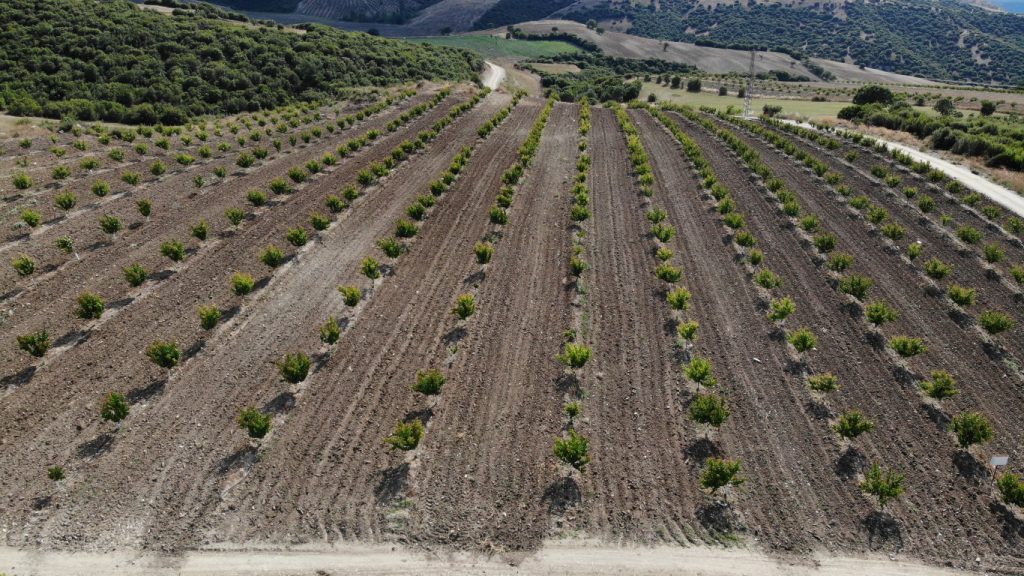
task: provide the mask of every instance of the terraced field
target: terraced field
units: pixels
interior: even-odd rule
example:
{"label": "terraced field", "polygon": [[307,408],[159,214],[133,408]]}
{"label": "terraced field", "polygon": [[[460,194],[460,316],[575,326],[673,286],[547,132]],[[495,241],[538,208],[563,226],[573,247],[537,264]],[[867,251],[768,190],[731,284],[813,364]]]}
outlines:
{"label": "terraced field", "polygon": [[[926,167],[872,144],[781,124],[745,121],[686,108],[608,107],[550,102],[468,86],[426,86],[374,100],[252,114],[179,129],[72,133],[3,142],[0,160],[0,253],[8,263],[0,272],[0,521],[5,545],[45,549],[182,551],[200,548],[363,542],[489,553],[517,562],[553,539],[593,538],[617,544],[744,545],[783,557],[885,553],[938,565],[1006,573],[1024,572],[1024,516],[1018,479],[1024,459],[1024,220]],[[1009,455],[1009,465],[992,470],[993,455]]]}

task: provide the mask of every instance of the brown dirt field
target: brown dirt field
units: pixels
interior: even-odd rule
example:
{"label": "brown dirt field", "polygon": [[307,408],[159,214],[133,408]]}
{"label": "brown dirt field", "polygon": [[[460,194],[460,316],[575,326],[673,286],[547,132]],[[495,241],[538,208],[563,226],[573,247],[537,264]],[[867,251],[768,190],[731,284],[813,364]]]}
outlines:
{"label": "brown dirt field", "polygon": [[[406,538],[427,547],[439,543],[517,558],[519,553],[536,551],[549,532],[551,514],[563,503],[564,473],[550,454],[554,438],[560,433],[562,393],[557,384],[564,368],[554,357],[560,350],[564,331],[570,325],[570,293],[566,281],[571,234],[567,205],[574,171],[577,106],[560,103],[553,108],[535,158],[519,187],[510,214],[510,224],[501,230],[493,261],[480,277],[470,273],[463,281],[465,287],[479,280],[479,312],[469,320],[447,372],[454,389],[445,392],[426,437],[421,457],[412,464],[414,506]],[[483,236],[484,230],[472,229],[470,242]],[[498,194],[499,186],[491,185],[488,201]],[[457,331],[453,317],[445,325]],[[453,511],[451,502],[461,503]],[[487,220],[482,212],[476,219]]]}
{"label": "brown dirt field", "polygon": [[[132,289],[123,278],[122,269],[132,263],[140,263],[156,281],[179,275],[211,252],[218,253],[221,248],[235,249],[238,243],[223,213],[229,207],[248,208],[249,222],[266,213],[278,213],[275,207],[295,205],[286,197],[273,198],[266,208],[251,210],[244,195],[254,187],[266,191],[267,182],[277,176],[283,176],[290,167],[321,156],[349,136],[345,135],[288,155],[276,162],[255,168],[237,178],[193,196],[191,185],[181,186],[171,181],[153,196],[154,215],[150,222],[144,224],[130,197],[117,202],[119,210],[104,210],[102,214],[115,214],[124,221],[143,224],[137,228],[125,230],[111,244],[93,218],[75,219],[43,239],[46,252],[32,251],[42,270],[26,278],[19,278],[12,267],[5,267],[0,278],[6,296],[2,305],[6,313],[3,329],[19,335],[46,329],[61,345],[91,337],[100,327],[88,325],[72,315],[78,295],[84,292],[98,293],[113,311],[148,300],[154,290],[153,282]],[[382,136],[364,151],[341,160],[324,174],[337,184],[329,193],[337,193],[354,179],[354,174],[374,160],[383,158],[406,135],[396,132]],[[24,370],[31,370],[33,359],[18,349],[14,339],[0,343],[0,357],[17,377],[3,382],[8,386],[19,383]],[[161,244],[173,238],[183,242],[191,254],[185,261],[175,265],[159,253]],[[430,125],[460,99],[455,96],[410,124],[411,134]],[[80,261],[62,254],[53,245],[53,239],[62,234],[71,234],[80,245]],[[189,228],[203,218],[211,227],[210,237],[204,244],[189,236]],[[361,129],[383,128],[398,110],[370,119]],[[279,236],[266,238],[248,251],[260,251],[272,242],[282,248],[288,246],[281,231]],[[327,212],[319,195],[315,202],[306,204],[309,211]],[[294,224],[308,224],[308,212]],[[111,320],[108,313],[98,321],[100,326]],[[74,286],[75,290],[63,290],[62,286]],[[55,351],[46,358],[53,363]],[[342,174],[347,178],[346,182],[339,181]],[[223,270],[230,275],[235,270]]]}
{"label": "brown dirt field", "polygon": [[[511,163],[518,144],[524,139],[540,107],[536,101],[525,104],[479,148],[454,186],[447,192],[414,245],[396,269],[395,276],[376,289],[360,319],[344,336],[339,349],[307,384],[305,395],[259,465],[225,498],[225,520],[217,530],[225,537],[255,540],[294,539],[301,541],[332,541],[349,539],[388,540],[412,538],[404,531],[403,498],[419,498],[414,484],[420,464],[385,449],[382,441],[399,421],[415,413],[429,423],[423,443],[414,453],[426,458],[432,438],[455,441],[455,436],[441,436],[435,418],[443,418],[451,398],[456,398],[463,381],[447,369],[449,382],[437,403],[427,403],[409,389],[418,369],[441,367],[455,322],[450,309],[456,295],[466,290],[463,280],[477,270],[471,248],[487,225],[487,214],[502,171]],[[468,321],[469,339],[488,303],[481,299],[479,312]],[[399,329],[381,332],[382,323]],[[455,514],[459,507],[448,506],[446,514]],[[310,455],[296,463],[294,454]]]}
{"label": "brown dirt field", "polygon": [[[1,410],[8,411],[3,438],[10,446],[38,442],[51,447],[43,450],[5,452],[0,459],[15,458],[27,472],[57,461],[68,463],[69,470],[79,458],[85,468],[107,465],[113,467],[114,478],[127,474],[118,467],[134,461],[130,455],[123,461],[110,451],[130,443],[132,424],[125,426],[124,434],[113,434],[94,418],[96,402],[110,389],[124,390],[143,413],[151,409],[167,416],[138,418],[140,433],[147,426],[158,426],[182,417],[182,411],[211,384],[207,379],[184,379],[200,389],[181,388],[176,377],[168,381],[165,373],[149,363],[141,351],[155,338],[177,340],[184,350],[183,366],[174,375],[191,369],[190,357],[195,356],[199,367],[205,358],[204,349],[222,338],[237,338],[238,323],[226,322],[211,336],[201,332],[194,312],[198,305],[213,303],[225,311],[225,321],[245,310],[247,302],[230,293],[228,279],[237,268],[253,273],[262,288],[274,279],[256,259],[262,248],[272,242],[284,247],[283,235],[286,229],[307,221],[309,212],[321,209],[323,197],[353,180],[356,172],[371,161],[383,158],[406,134],[400,131],[380,138],[373,146],[314,181],[273,210],[273,218],[258,218],[229,235],[229,239],[195,254],[173,275],[149,288],[139,299],[104,320],[101,326],[86,333],[87,339],[44,363],[29,383],[8,393]],[[76,524],[58,522],[38,527],[55,546],[68,545],[84,537]],[[432,144],[429,150],[444,150],[449,141],[464,142],[466,132],[474,136],[477,125],[468,128],[464,117]],[[143,529],[138,525],[130,528],[110,522],[89,533],[90,539],[125,542],[125,532]],[[25,522],[15,517],[27,511],[34,489],[18,490],[20,504],[7,506],[7,522]],[[432,123],[446,112],[442,106],[405,127],[412,134]],[[98,497],[101,484],[69,485],[73,495],[87,500]],[[186,393],[187,403],[170,405],[171,414],[157,410],[166,406],[164,394],[170,399]],[[232,364],[225,385],[232,387],[243,372]],[[35,474],[22,477],[6,476],[4,481],[32,484]],[[212,407],[233,414],[239,406],[218,404]],[[195,439],[173,446],[177,448],[204,446]],[[102,514],[87,514],[82,522],[101,522]],[[153,472],[152,462],[141,460],[144,476]],[[169,432],[150,432],[149,440],[159,440]],[[271,362],[289,350],[282,350],[262,362]],[[451,133],[461,125],[462,139]],[[84,512],[89,506],[70,510]],[[251,329],[266,330],[266,325]],[[219,422],[231,421],[230,415]]]}
{"label": "brown dirt field", "polygon": [[[951,438],[942,429],[943,417],[924,404],[914,387],[905,383],[899,363],[872,346],[862,321],[847,313],[848,306],[830,286],[823,271],[814,271],[810,246],[802,246],[806,259],[782,246],[798,246],[798,236],[781,223],[782,213],[751,186],[745,172],[727,149],[702,130],[680,119],[680,123],[700,144],[720,174],[727,183],[748,218],[749,226],[764,246],[775,248],[766,254],[766,263],[787,281],[782,291],[793,295],[799,306],[793,326],[808,324],[819,336],[821,350],[811,356],[813,364],[838,374],[845,385],[836,396],[844,405],[862,410],[880,426],[854,443],[869,457],[906,472],[910,485],[904,499],[894,510],[902,525],[887,543],[864,537],[862,545],[871,549],[880,544],[920,558],[944,558],[959,566],[967,566],[979,552],[1004,569],[1020,568],[1019,526],[991,497],[982,469],[958,452]],[[971,342],[971,336],[955,335],[962,330],[943,326],[946,332],[917,324],[925,319],[948,320],[945,315],[910,309],[910,302],[926,303],[919,293],[901,298],[893,294],[901,287],[915,288],[915,281],[895,278],[898,268],[872,256],[873,250],[865,245],[868,237],[856,222],[824,210],[813,199],[824,194],[800,194],[808,209],[822,216],[840,238],[840,249],[857,254],[855,268],[875,279],[874,296],[897,305],[903,314],[900,322],[909,321],[885,332],[929,335],[928,366],[947,368],[958,376],[964,392],[944,408],[955,413],[962,407],[979,408],[991,417],[998,433],[991,452],[1014,451],[1020,446],[1018,416],[997,412],[990,402],[981,402],[973,379],[963,372],[965,361],[949,363],[951,359],[969,357],[978,346],[962,346],[955,352],[949,351],[953,343]],[[773,158],[768,150],[758,150],[792,191],[814,190],[811,182],[799,182],[799,175],[786,172],[785,160]],[[972,370],[999,373],[999,367],[985,357],[969,361]],[[977,377],[988,384],[998,382],[1000,378]],[[921,372],[919,357],[908,363]],[[822,435],[831,434],[823,425]]]}

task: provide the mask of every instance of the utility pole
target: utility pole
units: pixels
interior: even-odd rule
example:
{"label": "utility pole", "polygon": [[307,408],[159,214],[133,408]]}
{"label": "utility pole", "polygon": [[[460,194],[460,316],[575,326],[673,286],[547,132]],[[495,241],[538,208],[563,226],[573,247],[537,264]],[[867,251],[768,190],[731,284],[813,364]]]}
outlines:
{"label": "utility pole", "polygon": [[755,73],[755,50],[750,50],[750,63],[744,100],[744,105],[743,118],[751,118],[751,102]]}

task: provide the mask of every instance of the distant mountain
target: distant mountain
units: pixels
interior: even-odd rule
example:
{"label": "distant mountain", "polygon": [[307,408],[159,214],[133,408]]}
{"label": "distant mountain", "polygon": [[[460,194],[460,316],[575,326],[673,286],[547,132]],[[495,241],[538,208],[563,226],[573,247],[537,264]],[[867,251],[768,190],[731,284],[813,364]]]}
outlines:
{"label": "distant mountain", "polygon": [[[858,64],[878,69],[943,80],[1024,85],[1024,17],[955,0],[842,0],[824,1],[798,0],[785,2],[750,0],[659,0],[643,4],[617,0],[579,0],[557,13],[578,21],[596,20],[611,26],[628,27],[629,33],[650,37],[732,47],[761,47]],[[499,4],[511,5],[528,0],[502,0]],[[1020,5],[1024,0],[999,0]]]}
{"label": "distant mountain", "polygon": [[992,0],[992,3],[1005,11],[1015,13],[1024,13],[1024,0]]}
{"label": "distant mountain", "polygon": [[237,9],[247,11],[278,13],[296,13],[335,20],[374,22],[403,23],[425,8],[438,2],[438,0],[228,0],[216,0],[217,3]]}

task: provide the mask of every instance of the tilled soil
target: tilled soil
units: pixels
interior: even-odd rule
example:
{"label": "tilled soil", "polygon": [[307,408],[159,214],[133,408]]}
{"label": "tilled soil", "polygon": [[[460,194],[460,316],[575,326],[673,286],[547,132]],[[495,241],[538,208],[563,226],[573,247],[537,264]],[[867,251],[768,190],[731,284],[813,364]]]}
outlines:
{"label": "tilled soil", "polygon": [[[400,420],[416,416],[428,424],[425,439],[415,454],[428,454],[432,436],[443,442],[456,442],[457,437],[439,434],[431,416],[440,417],[465,381],[448,369],[448,383],[435,404],[409,389],[418,370],[442,366],[455,321],[450,311],[456,295],[467,290],[464,280],[478,270],[471,248],[488,225],[487,212],[498,187],[501,173],[510,165],[539,111],[539,102],[526,102],[476,151],[454,186],[443,196],[416,241],[395,269],[395,274],[378,287],[336,351],[307,383],[303,396],[260,463],[226,497],[221,534],[230,539],[280,540],[403,539],[405,520],[392,516],[408,510],[406,498],[415,498],[417,460],[388,450],[383,440]],[[479,312],[469,320],[469,334],[491,303],[481,299]],[[455,514],[462,508],[449,504],[438,514]],[[340,282],[356,280],[346,270]]]}
{"label": "tilled soil", "polygon": [[[786,322],[793,326],[808,325],[819,337],[819,349],[811,353],[808,362],[813,371],[830,371],[839,376],[842,388],[828,400],[805,403],[805,412],[819,421],[821,440],[843,450],[833,456],[831,476],[803,478],[818,492],[818,483],[843,481],[850,492],[856,494],[856,476],[868,462],[878,462],[907,474],[907,493],[890,511],[900,522],[894,526],[889,518],[874,514],[864,504],[825,515],[833,527],[857,530],[858,538],[829,538],[838,545],[906,552],[926,558],[945,559],[959,566],[969,566],[979,555],[1008,568],[1021,563],[1015,525],[993,498],[983,466],[956,448],[954,440],[944,429],[944,417],[923,400],[914,383],[907,383],[901,361],[877,346],[859,313],[851,315],[848,301],[832,288],[823,269],[815,269],[811,247],[799,243],[796,230],[784,224],[784,216],[751,181],[727,148],[701,129],[679,118],[680,124],[697,140],[747,217],[748,226],[766,249],[766,264],[784,278],[782,292],[793,297],[799,310]],[[862,410],[876,425],[876,429],[852,442],[852,446],[840,446],[828,426],[836,415],[848,409]],[[859,222],[821,213],[809,198],[821,198],[821,194],[802,194],[802,199],[811,211],[825,217],[828,227],[836,230],[842,250],[851,248],[845,237],[857,235]],[[787,180],[798,176],[788,171],[781,158],[771,158],[769,150],[758,150],[791,190],[810,190],[808,183]],[[1004,450],[1018,443],[1012,423],[993,450]],[[853,249],[858,256],[854,269],[865,270],[869,252]],[[931,344],[938,346],[938,333],[927,332]],[[889,300],[905,311],[905,301]],[[966,389],[958,401],[962,402],[969,393]],[[869,275],[882,285],[872,269]]]}

